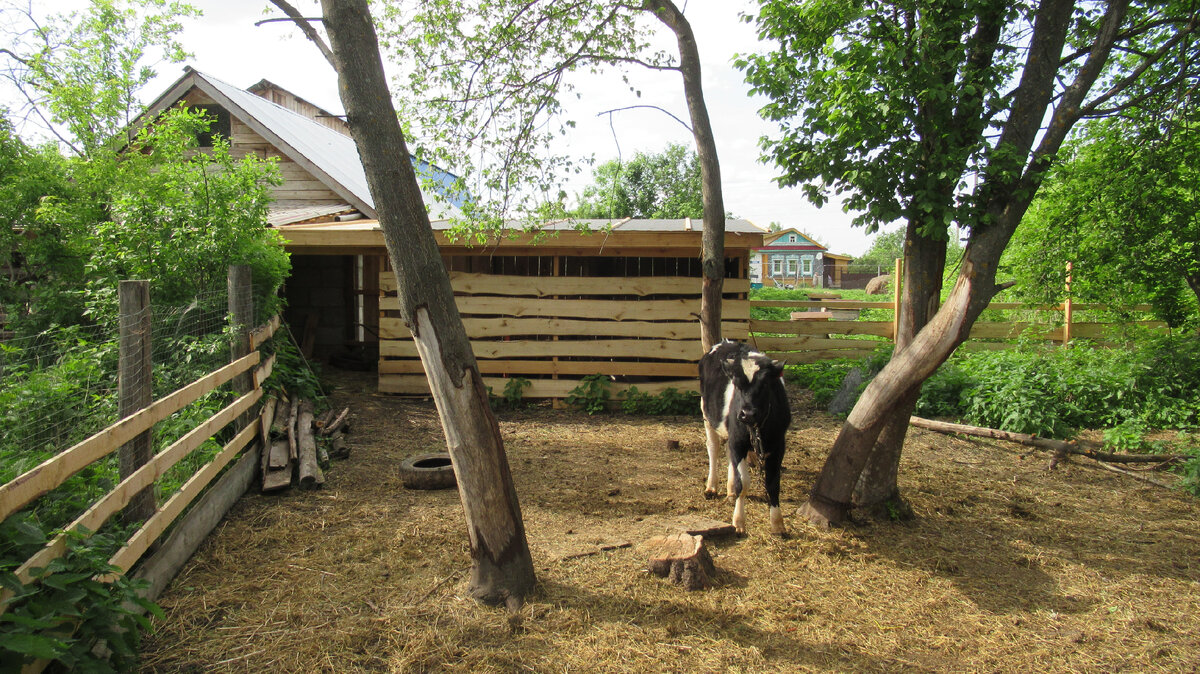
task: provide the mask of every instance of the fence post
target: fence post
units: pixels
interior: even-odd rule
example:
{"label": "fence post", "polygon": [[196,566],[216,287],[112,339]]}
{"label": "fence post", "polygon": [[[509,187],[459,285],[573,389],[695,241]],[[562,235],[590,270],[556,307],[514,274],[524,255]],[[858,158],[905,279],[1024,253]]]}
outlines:
{"label": "fence post", "polygon": [[[230,265],[228,272],[227,284],[228,294],[228,310],[232,324],[231,349],[231,362],[250,353],[249,333],[253,319],[252,276],[251,268],[247,265]],[[232,382],[233,389],[239,394],[249,393],[253,386],[252,372],[247,372],[237,376]],[[237,418],[236,428],[243,428],[250,420],[254,411],[247,411]]]}
{"label": "fence post", "polygon": [[894,264],[893,289],[893,314],[892,339],[894,343],[898,340],[899,321],[901,308],[901,282],[903,267],[903,258],[896,258]]}
{"label": "fence post", "polygon": [[[149,282],[145,280],[124,280],[119,282],[119,335],[118,414],[123,418],[149,405],[152,399],[152,333]],[[147,430],[121,447],[119,451],[119,473],[122,480],[147,463],[152,456],[152,430]],[[142,522],[154,514],[156,507],[153,488],[147,487],[134,496],[122,512],[122,520],[126,523]]]}
{"label": "fence post", "polygon": [[1073,318],[1073,311],[1071,293],[1072,269],[1072,261],[1066,262],[1066,282],[1065,287],[1066,293],[1063,305],[1064,315],[1063,338],[1063,347],[1069,343],[1071,336],[1071,326]]}

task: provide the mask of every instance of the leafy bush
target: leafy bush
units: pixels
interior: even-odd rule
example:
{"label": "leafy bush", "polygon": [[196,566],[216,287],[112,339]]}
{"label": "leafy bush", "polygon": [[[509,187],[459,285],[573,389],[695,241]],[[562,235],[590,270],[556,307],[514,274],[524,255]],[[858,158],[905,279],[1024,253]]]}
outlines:
{"label": "leafy bush", "polygon": [[590,415],[605,411],[608,402],[611,396],[609,389],[609,380],[607,376],[597,374],[585,376],[579,385],[572,389],[564,400],[567,405],[585,412]]}
{"label": "leafy bush", "polygon": [[672,387],[667,388],[657,395],[638,390],[636,386],[630,386],[625,393],[621,402],[622,410],[628,414],[657,415],[700,415],[700,394],[690,391],[680,391]]}
{"label": "leafy bush", "polygon": [[877,348],[869,357],[858,359],[841,358],[787,366],[785,370],[785,378],[798,387],[810,390],[814,394],[813,404],[819,407],[827,406],[841,387],[846,375],[856,368],[862,369],[865,374],[864,384],[856,394],[855,399],[865,385],[890,359],[893,349],[892,344],[885,344]]}
{"label": "leafy bush", "polygon": [[[0,658],[7,664],[28,664],[38,659],[57,660],[70,671],[93,672],[129,671],[135,668],[142,629],[151,630],[151,623],[134,607],[140,607],[160,618],[165,617],[159,608],[137,594],[149,584],[119,575],[109,584],[96,578],[120,571],[107,561],[120,546],[118,539],[104,533],[66,532],[66,553],[42,569],[35,569],[35,579],[24,585],[9,568],[0,572],[0,586],[14,594],[3,617],[6,626],[0,633]],[[40,547],[48,538],[40,530],[27,524],[9,528],[7,532],[29,547]],[[111,654],[107,659],[97,655],[93,646],[101,640]]]}
{"label": "leafy bush", "polygon": [[[753,288],[748,295],[751,300],[778,300],[801,301],[808,300],[808,290],[800,289],[790,290],[774,287]],[[786,321],[790,319],[790,313],[794,310],[786,307],[751,307],[751,320],[779,320]]]}

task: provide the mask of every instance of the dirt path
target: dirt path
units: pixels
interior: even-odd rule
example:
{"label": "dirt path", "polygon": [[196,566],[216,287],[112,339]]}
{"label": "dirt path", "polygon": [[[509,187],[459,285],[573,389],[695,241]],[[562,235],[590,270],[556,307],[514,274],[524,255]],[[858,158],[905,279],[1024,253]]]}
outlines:
{"label": "dirt path", "polygon": [[[802,527],[790,517],[809,489],[840,422],[821,413],[798,408],[790,435],[782,491],[790,538],[766,535],[766,505],[751,502],[748,537],[711,540],[721,584],[703,592],[685,593],[646,573],[637,545],[580,557],[568,556],[613,541],[639,542],[656,516],[692,514],[727,520],[732,510],[724,501],[706,501],[701,494],[706,464],[700,419],[594,416],[537,408],[500,415],[538,575],[539,591],[516,619],[461,598],[468,561],[461,508],[455,491],[407,492],[395,471],[402,457],[443,448],[432,404],[373,394],[373,380],[342,375],[332,397],[355,408],[351,459],[334,464],[324,491],[243,498],[160,600],[168,617],[143,644],[145,672],[559,671],[1096,671],[1197,671],[1200,655],[1200,501],[1078,463],[1047,472],[1047,457],[1007,443],[962,440],[913,429],[905,453],[901,483],[920,518],[910,523],[820,531]],[[667,439],[681,440],[680,452],[665,450]]]}

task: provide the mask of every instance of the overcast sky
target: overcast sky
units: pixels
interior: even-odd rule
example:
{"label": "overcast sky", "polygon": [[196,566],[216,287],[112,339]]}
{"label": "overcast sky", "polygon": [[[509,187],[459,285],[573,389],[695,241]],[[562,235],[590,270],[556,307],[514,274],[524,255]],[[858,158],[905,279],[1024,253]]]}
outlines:
{"label": "overcast sky", "polygon": [[[758,49],[753,26],[739,20],[739,13],[754,9],[750,0],[692,0],[686,3],[686,14],[695,31],[703,63],[703,85],[721,165],[726,210],[766,228],[773,221],[805,231],[838,254],[860,255],[869,247],[869,237],[850,225],[850,217],[835,202],[818,209],[809,204],[797,189],[780,189],[773,183],[774,169],[758,162],[758,138],[771,129],[756,113],[764,100],[749,98],[742,74],[731,66],[732,55]],[[324,108],[341,113],[334,73],[315,48],[287,23],[276,23],[254,26],[270,3],[258,0],[199,0],[204,16],[186,23],[181,41],[194,56],[187,64],[242,88],[265,78]],[[671,141],[693,147],[691,133],[662,112],[646,109],[624,111],[614,115],[611,129],[608,117],[596,117],[602,111],[637,104],[658,105],[684,120],[688,119],[679,73],[657,73],[634,68],[627,72],[643,96],[635,98],[617,75],[584,76],[575,80],[582,97],[568,108],[568,114],[578,125],[562,149],[576,157],[594,155],[598,163],[621,155],[627,160],[636,152],[658,152]],[[142,94],[148,103],[182,74],[181,65],[161,64],[158,77]],[[294,1],[300,10],[315,15],[319,10],[311,0]],[[663,44],[675,53],[673,35],[663,26]],[[564,185],[568,194],[578,193],[589,180]]]}

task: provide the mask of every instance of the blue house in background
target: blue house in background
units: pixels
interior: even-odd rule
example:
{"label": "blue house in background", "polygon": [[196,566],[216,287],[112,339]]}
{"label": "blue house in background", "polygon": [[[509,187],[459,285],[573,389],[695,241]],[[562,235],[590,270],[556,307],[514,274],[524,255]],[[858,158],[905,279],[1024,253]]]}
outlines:
{"label": "blue house in background", "polygon": [[781,287],[790,288],[806,286],[821,286],[832,285],[824,277],[826,248],[794,227],[764,235],[764,246],[751,253],[751,281],[761,287]]}

